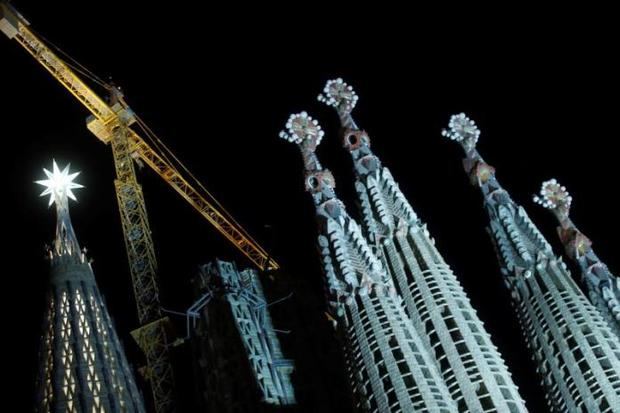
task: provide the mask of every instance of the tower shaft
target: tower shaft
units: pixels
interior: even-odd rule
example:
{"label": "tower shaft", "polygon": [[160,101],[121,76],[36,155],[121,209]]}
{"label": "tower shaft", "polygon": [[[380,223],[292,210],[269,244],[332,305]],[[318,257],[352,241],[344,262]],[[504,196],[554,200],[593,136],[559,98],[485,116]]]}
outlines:
{"label": "tower shaft", "polygon": [[[502,358],[456,277],[439,252],[425,225],[419,220],[389,172],[363,143],[361,148],[352,152],[357,168],[356,188],[364,216],[364,225],[369,238],[376,242],[378,253],[403,299],[405,310],[422,338],[427,349],[434,359],[458,406],[459,411],[489,411],[526,412],[525,405]],[[360,163],[377,165],[377,169],[371,171],[361,167]]]}
{"label": "tower shaft", "polygon": [[486,163],[475,148],[479,132],[472,121],[463,114],[453,116],[450,124],[451,131],[443,134],[461,143],[466,153],[464,164],[473,184],[479,187],[483,195],[485,208],[489,216],[489,231],[497,253],[505,283],[509,290],[524,335],[540,376],[550,410],[554,412],[579,411],[616,413],[620,404],[620,342],[595,307],[589,302],[573,280],[565,265],[554,254],[549,244],[529,218],[524,209],[514,202],[495,177],[495,169]]}
{"label": "tower shaft", "polygon": [[319,230],[318,243],[327,285],[328,302],[337,333],[343,344],[349,379],[358,412],[453,412],[457,409],[446,385],[424,345],[420,335],[403,309],[402,301],[381,262],[371,250],[358,225],[347,213],[344,206],[334,193],[335,183],[330,172],[322,168],[314,152],[323,134],[317,122],[303,112],[289,118],[287,125],[288,133],[282,132],[280,137],[299,144],[304,162],[306,187],[314,202]]}
{"label": "tower shaft", "polygon": [[578,229],[569,216],[572,199],[565,187],[560,185],[554,178],[543,183],[539,196],[534,197],[535,202],[550,210],[558,221],[559,225],[557,229],[559,237],[564,245],[566,254],[579,266],[581,282],[590,300],[608,323],[615,334],[620,338],[620,279],[610,272],[608,267],[597,255],[592,247],[592,242]]}
{"label": "tower shaft", "polygon": [[335,108],[339,116],[343,133],[343,145],[350,153],[354,164],[355,186],[362,214],[362,226],[364,234],[376,251],[403,300],[404,309],[420,336],[423,344],[439,370],[460,412],[526,412],[525,405],[502,358],[456,277],[439,252],[425,225],[418,217],[389,170],[371,150],[371,140],[367,133],[359,128],[350,114],[358,98],[352,88],[340,79],[328,81],[319,100]]}
{"label": "tower shaft", "polygon": [[145,409],[140,395],[104,302],[96,285],[90,265],[73,256],[63,256],[53,255],[50,289],[47,295],[47,304],[40,353],[40,371],[37,382],[36,412],[47,413],[60,411],[73,413],[86,412],[119,412],[144,413]]}
{"label": "tower shaft", "polygon": [[196,340],[199,380],[203,386],[205,402],[208,411],[227,412],[247,411],[268,412],[284,410],[296,404],[295,396],[290,376],[294,368],[293,361],[284,358],[270,315],[260,280],[256,271],[248,269],[239,272],[234,263],[216,260],[203,266],[195,280],[197,291],[201,296],[197,302],[208,302],[200,311],[200,323]]}

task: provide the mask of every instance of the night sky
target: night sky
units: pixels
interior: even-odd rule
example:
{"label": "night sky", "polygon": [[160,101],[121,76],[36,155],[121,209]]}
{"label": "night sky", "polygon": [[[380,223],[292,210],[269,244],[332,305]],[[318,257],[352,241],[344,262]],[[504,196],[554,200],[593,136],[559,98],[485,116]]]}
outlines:
{"label": "night sky", "polygon": [[[393,24],[389,33],[329,14],[314,22],[287,24],[285,19],[268,22],[253,16],[254,10],[205,11],[202,4],[154,6],[149,2],[108,1],[97,12],[92,6],[22,0],[13,2],[39,32],[103,78],[122,86],[129,104],[247,230],[282,264],[282,273],[262,279],[270,301],[292,293],[292,298],[271,308],[275,327],[292,332],[281,337],[286,355],[296,361],[295,386],[302,411],[350,411],[340,352],[324,314],[325,306],[312,199],[303,190],[301,157],[297,148],[277,137],[290,113],[306,110],[321,123],[326,134],[318,153],[323,165],[334,172],[338,193],[353,217],[358,217],[353,188],[352,162],[340,143],[336,112],[315,101],[326,80],[342,76],[361,96],[353,116],[370,135],[373,147],[436,240],[439,250],[456,273],[509,366],[532,412],[546,411],[535,371],[520,335],[485,227],[487,220],[478,190],[470,186],[462,167],[460,147],[439,135],[451,114],[463,111],[476,121],[482,132],[478,147],[514,200],[521,203],[558,252],[562,252],[552,216],[530,200],[542,181],[555,176],[573,195],[572,219],[592,239],[596,252],[615,272],[620,272],[616,237],[620,228],[616,217],[617,175],[618,64],[600,41],[556,32],[530,42],[515,35],[499,41],[494,30],[464,36],[470,29],[463,21],[451,36],[438,30],[423,32]],[[128,333],[137,323],[113,183],[114,173],[111,151],[85,129],[86,110],[15,42],[0,36],[0,69],[2,76],[0,129],[9,190],[4,195],[6,229],[4,253],[4,341],[9,347],[15,403],[27,410],[31,404],[48,269],[43,246],[54,238],[55,216],[33,181],[42,178],[42,167],[50,168],[52,158],[82,172],[78,181],[87,187],[76,192],[80,202],[71,204],[72,220],[81,244],[88,248],[97,280],[132,363],[138,365],[140,356]],[[189,281],[199,265],[217,257],[249,265],[239,253],[150,169],[139,170],[160,267],[161,292],[166,309],[183,310],[193,303]],[[189,352],[182,347],[175,350],[179,368],[177,374],[186,411],[192,411],[192,379]],[[182,319],[177,321],[179,335],[184,334]]]}

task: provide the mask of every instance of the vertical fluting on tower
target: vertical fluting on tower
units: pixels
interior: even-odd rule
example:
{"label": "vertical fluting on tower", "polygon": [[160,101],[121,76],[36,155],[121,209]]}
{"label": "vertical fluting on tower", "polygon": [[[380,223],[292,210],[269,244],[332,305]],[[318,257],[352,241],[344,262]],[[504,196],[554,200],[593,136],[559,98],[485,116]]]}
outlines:
{"label": "vertical fluting on tower", "polygon": [[50,195],[50,204],[56,203],[57,223],[56,238],[53,246],[48,251],[51,269],[39,358],[39,372],[36,385],[36,401],[35,410],[39,412],[145,412],[143,402],[103,299],[98,289],[90,263],[86,259],[85,252],[81,251],[69,217],[68,198],[75,199],[71,190],[82,186],[72,181],[79,173],[69,174],[69,165],[61,172],[54,161],[53,172],[45,170],[48,179],[36,182],[47,187],[42,195]]}
{"label": "vertical fluting on tower", "polygon": [[558,221],[559,225],[557,229],[559,237],[565,248],[566,254],[578,264],[580,271],[581,283],[592,303],[599,311],[616,335],[620,338],[620,278],[616,277],[594,252],[591,241],[578,229],[569,216],[572,198],[564,186],[560,185],[554,178],[543,183],[539,195],[534,196],[534,201],[551,211]]}
{"label": "vertical fluting on tower", "polygon": [[369,240],[374,246],[404,301],[406,312],[421,335],[429,352],[433,356],[460,412],[526,412],[525,405],[501,356],[494,345],[456,277],[439,252],[425,225],[420,220],[388,170],[370,148],[370,138],[366,132],[359,129],[351,114],[359,98],[353,89],[340,78],[327,82],[318,100],[336,109],[341,121],[343,144],[352,156],[355,175],[355,186],[363,217],[363,229]]}
{"label": "vertical fluting on tower", "polygon": [[198,302],[208,302],[200,311],[201,322],[197,331],[198,335],[195,345],[198,355],[199,377],[207,410],[217,412],[238,412],[242,411],[271,412],[283,410],[296,404],[295,394],[291,380],[294,364],[292,360],[285,358],[268,310],[268,306],[257,271],[250,269],[239,271],[234,263],[217,259],[200,267],[199,273],[194,279],[195,286],[200,295]]}
{"label": "vertical fluting on tower", "polygon": [[464,165],[473,185],[478,186],[483,194],[485,208],[490,218],[489,231],[496,249],[504,282],[510,291],[513,305],[517,313],[523,332],[544,386],[549,407],[554,412],[580,411],[595,412],[620,412],[620,343],[598,311],[587,299],[573,280],[564,263],[554,255],[550,245],[531,221],[523,208],[514,202],[496,179],[494,168],[485,162],[475,148],[480,133],[474,122],[462,114],[451,117],[448,130],[443,130],[443,135],[460,143],[465,151]]}
{"label": "vertical fluting on tower", "polygon": [[332,317],[343,344],[349,379],[358,410],[368,412],[456,412],[456,406],[432,359],[426,350],[421,338],[403,309],[402,301],[381,262],[371,250],[358,225],[347,213],[343,205],[334,192],[335,184],[332,174],[321,166],[314,151],[324,135],[316,121],[303,112],[291,116],[286,126],[288,131],[279,134],[283,138],[299,145],[304,160],[306,189],[311,195],[314,201],[319,229],[318,243],[327,284],[326,289]]}

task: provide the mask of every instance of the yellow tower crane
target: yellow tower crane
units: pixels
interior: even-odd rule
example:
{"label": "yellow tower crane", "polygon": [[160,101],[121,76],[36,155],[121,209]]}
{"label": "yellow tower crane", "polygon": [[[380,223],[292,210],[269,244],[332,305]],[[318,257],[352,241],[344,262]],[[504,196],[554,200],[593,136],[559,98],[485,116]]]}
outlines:
{"label": "yellow tower crane", "polygon": [[[165,146],[129,107],[118,89],[104,82],[100,82],[109,92],[107,100],[100,97],[78,76],[77,72],[96,81],[82,65],[61,59],[30,27],[29,23],[12,6],[0,1],[0,29],[8,38],[16,41],[58,81],[76,97],[91,113],[87,120],[87,128],[103,142],[111,145],[116,172],[115,187],[118,202],[140,326],[131,333],[146,356],[146,377],[150,382],[155,408],[158,413],[175,411],[173,397],[174,382],[169,351],[170,339],[167,326],[169,322],[168,317],[163,317],[159,297],[157,277],[157,265],[142,190],[136,178],[134,162],[144,163],[152,169],[261,270],[276,270],[280,267],[261,246],[251,237]],[[133,128],[140,128],[155,148],[151,147]]]}

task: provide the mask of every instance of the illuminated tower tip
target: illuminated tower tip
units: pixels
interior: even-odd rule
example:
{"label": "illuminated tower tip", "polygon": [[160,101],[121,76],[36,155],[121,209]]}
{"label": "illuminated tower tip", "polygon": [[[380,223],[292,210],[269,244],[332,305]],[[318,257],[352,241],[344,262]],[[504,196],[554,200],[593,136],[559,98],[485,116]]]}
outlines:
{"label": "illuminated tower tip", "polygon": [[480,131],[473,120],[472,120],[463,113],[451,116],[447,129],[442,130],[442,135],[460,143],[468,152],[475,147],[480,135]]}
{"label": "illuminated tower tip", "polygon": [[291,114],[285,126],[287,130],[284,130],[279,133],[279,137],[293,143],[299,144],[308,143],[314,148],[319,145],[324,135],[324,133],[317,121],[307,114],[308,113],[304,111],[296,114]]}
{"label": "illuminated tower tip", "polygon": [[70,163],[61,171],[54,159],[51,172],[44,168],[43,170],[48,179],[36,181],[36,183],[45,187],[45,190],[39,196],[50,195],[49,205],[56,204],[57,220],[56,236],[53,254],[57,256],[62,256],[64,255],[78,257],[80,256],[80,248],[71,221],[69,214],[68,199],[77,200],[72,190],[74,189],[83,188],[83,186],[73,181],[81,172],[70,173]]}
{"label": "illuminated tower tip", "polygon": [[557,211],[563,214],[568,215],[572,200],[572,198],[566,188],[558,183],[556,179],[552,179],[542,183],[539,195],[534,195],[533,198],[534,202],[548,209]]}
{"label": "illuminated tower tip", "polygon": [[83,188],[84,186],[73,181],[81,173],[79,172],[70,173],[70,163],[61,171],[54,159],[53,161],[52,172],[44,168],[42,168],[48,179],[36,181],[36,183],[45,187],[45,190],[39,195],[42,196],[50,195],[49,203],[50,207],[55,201],[58,204],[63,204],[67,202],[67,197],[77,202],[77,199],[72,190],[75,189]]}
{"label": "illuminated tower tip", "polygon": [[329,106],[332,106],[340,110],[344,110],[346,112],[351,112],[358,100],[358,97],[353,88],[340,78],[331,80],[327,81],[322,94],[318,95],[317,100]]}

